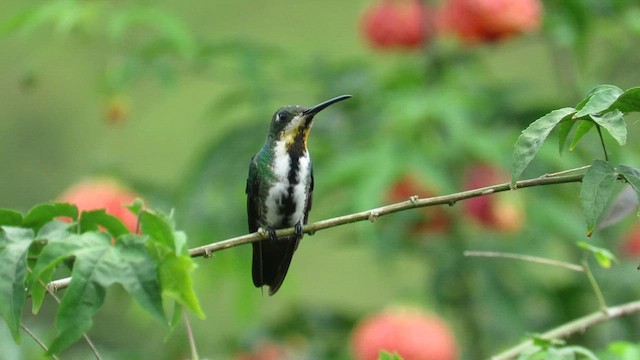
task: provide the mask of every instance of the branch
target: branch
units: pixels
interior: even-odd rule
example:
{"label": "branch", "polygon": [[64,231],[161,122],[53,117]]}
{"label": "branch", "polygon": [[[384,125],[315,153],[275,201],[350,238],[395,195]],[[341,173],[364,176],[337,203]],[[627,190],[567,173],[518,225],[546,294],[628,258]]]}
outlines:
{"label": "branch", "polygon": [[[421,199],[413,195],[409,200],[384,206],[369,210],[319,221],[314,223],[305,225],[303,229],[304,233],[312,235],[317,231],[356,222],[367,220],[373,222],[382,216],[410,209],[441,205],[447,205],[452,206],[459,201],[467,199],[521,188],[578,182],[582,182],[583,174],[554,176],[556,174],[548,174],[537,178],[518,181],[512,189],[510,182],[441,196]],[[215,252],[249,243],[265,240],[269,237],[266,231],[260,231],[216,242],[190,249],[189,252],[192,257],[210,257]],[[65,288],[69,285],[71,278],[64,278],[47,283],[47,289],[52,292]],[[288,228],[275,231],[278,237],[294,234],[295,228]],[[571,169],[561,173],[577,171],[582,169]]]}
{"label": "branch", "polygon": [[534,256],[510,253],[487,251],[465,251],[463,256],[472,257],[492,257],[503,258],[526,261],[529,262],[554,266],[563,268],[565,269],[583,273],[585,272],[585,267],[566,262]]}
{"label": "branch", "polygon": [[[317,231],[351,223],[368,220],[372,222],[382,216],[414,208],[426,207],[446,204],[452,206],[459,201],[471,198],[522,188],[556,184],[578,182],[582,181],[583,174],[566,176],[544,176],[532,179],[518,181],[512,189],[509,183],[505,183],[456,193],[442,196],[420,199],[415,195],[407,201],[396,203],[373,209],[320,221],[303,226],[303,231],[311,236]],[[201,256],[208,257],[214,252],[252,242],[268,239],[268,234],[259,231],[253,233],[197,247],[190,250],[190,256],[195,257]],[[279,237],[294,234],[294,227],[275,231]]]}
{"label": "branch", "polygon": [[[542,334],[540,337],[546,339],[550,339],[565,338],[576,333],[584,332],[587,328],[608,320],[635,313],[640,311],[640,301],[634,301],[614,307],[606,308],[605,311],[600,310],[598,311],[552,329]],[[533,340],[528,340],[499,354],[490,358],[493,360],[505,360],[515,358],[525,350],[533,345]]]}

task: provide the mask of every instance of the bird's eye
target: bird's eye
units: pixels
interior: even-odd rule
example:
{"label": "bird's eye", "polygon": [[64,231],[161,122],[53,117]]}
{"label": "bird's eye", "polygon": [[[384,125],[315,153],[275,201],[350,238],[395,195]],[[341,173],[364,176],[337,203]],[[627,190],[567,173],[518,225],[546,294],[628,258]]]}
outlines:
{"label": "bird's eye", "polygon": [[276,121],[281,122],[286,120],[287,118],[287,114],[285,113],[278,113],[276,117]]}

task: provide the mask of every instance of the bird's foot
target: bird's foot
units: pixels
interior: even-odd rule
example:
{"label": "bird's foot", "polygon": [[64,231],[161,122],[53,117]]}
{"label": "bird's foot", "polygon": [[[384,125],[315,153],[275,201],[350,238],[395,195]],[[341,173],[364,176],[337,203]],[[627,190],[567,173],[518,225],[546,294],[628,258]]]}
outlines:
{"label": "bird's foot", "polygon": [[303,236],[303,226],[301,222],[299,221],[295,224],[294,229],[295,227],[295,234],[298,239],[302,238]]}
{"label": "bird's foot", "polygon": [[269,240],[272,241],[276,241],[278,240],[278,236],[276,235],[276,231],[274,228],[270,227],[266,227],[266,230],[269,236]]}

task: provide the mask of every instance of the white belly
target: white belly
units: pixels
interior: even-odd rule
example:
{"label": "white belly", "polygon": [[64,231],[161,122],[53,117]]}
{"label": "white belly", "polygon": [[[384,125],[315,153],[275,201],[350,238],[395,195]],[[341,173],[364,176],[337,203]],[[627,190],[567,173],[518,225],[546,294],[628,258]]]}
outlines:
{"label": "white belly", "polygon": [[272,170],[275,177],[275,183],[272,184],[265,203],[266,209],[266,225],[273,227],[289,227],[294,225],[298,222],[303,222],[304,212],[306,206],[307,192],[309,188],[310,171],[311,163],[307,152],[297,159],[298,163],[298,169],[296,178],[294,183],[290,183],[288,176],[292,159],[286,151],[284,143],[277,143],[275,150],[275,160]]}

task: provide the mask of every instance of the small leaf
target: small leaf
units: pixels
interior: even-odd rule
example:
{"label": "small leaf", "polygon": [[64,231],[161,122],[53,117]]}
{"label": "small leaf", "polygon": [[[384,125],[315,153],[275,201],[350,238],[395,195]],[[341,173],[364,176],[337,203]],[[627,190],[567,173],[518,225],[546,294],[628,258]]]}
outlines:
{"label": "small leaf", "polygon": [[150,236],[152,241],[163,245],[175,252],[176,248],[175,239],[173,230],[167,220],[163,216],[146,211],[142,211],[139,218],[142,233]]}
{"label": "small leaf", "polygon": [[523,131],[516,142],[512,160],[512,179],[511,184],[514,185],[526,167],[535,156],[544,141],[554,127],[564,119],[569,117],[574,114],[576,110],[572,108],[562,108],[564,109],[555,110],[538,119],[532,123]]}
{"label": "small leaf", "polygon": [[610,208],[602,218],[598,225],[598,230],[603,229],[612,225],[616,224],[625,218],[638,207],[639,200],[638,195],[632,186],[627,185],[623,189],[615,198]]}
{"label": "small leaf", "polygon": [[600,85],[592,90],[591,94],[584,105],[575,115],[578,118],[588,115],[597,114],[606,110],[614,103],[623,92],[620,88],[612,85]]}
{"label": "small leaf", "polygon": [[186,308],[192,311],[198,316],[203,318],[204,314],[193,289],[193,283],[191,275],[195,265],[186,248],[186,236],[183,232],[175,231],[171,219],[159,214],[155,214],[148,211],[143,211],[140,215],[141,230],[143,234],[149,236],[148,246],[156,257],[159,268],[159,274],[163,295],[171,297]]}
{"label": "small leaf", "polygon": [[627,183],[640,195],[640,170],[635,168],[623,165],[618,165],[617,170]]}
{"label": "small leaf", "polygon": [[396,352],[391,353],[383,350],[379,352],[378,360],[403,360],[403,358]]}
{"label": "small leaf", "polygon": [[615,255],[608,250],[604,248],[602,248],[589,244],[585,242],[578,242],[577,245],[581,248],[593,253],[600,266],[604,268],[610,268],[612,262],[618,263],[619,262]]}
{"label": "small leaf", "polygon": [[628,113],[640,111],[640,87],[635,87],[627,90],[621,95],[617,99],[607,110],[610,111],[616,109],[626,114]]}
{"label": "small leaf", "polygon": [[569,150],[572,151],[576,147],[579,142],[595,125],[595,123],[591,121],[586,120],[584,121],[580,121],[574,135],[574,137],[569,147]]}
{"label": "small leaf", "polygon": [[587,234],[590,236],[611,195],[614,183],[617,177],[615,170],[612,165],[605,161],[599,160],[595,160],[585,174],[582,181],[580,196],[583,209],[585,214],[587,226]]}
{"label": "small leaf", "polygon": [[16,211],[9,209],[0,209],[0,226],[21,226],[23,219],[22,214]]}
{"label": "small leaf", "polygon": [[623,165],[618,165],[617,170],[625,181],[631,186],[635,192],[637,196],[638,201],[636,204],[640,202],[640,170],[635,168]]}
{"label": "small leaf", "polygon": [[19,343],[20,337],[20,327],[22,311],[26,298],[27,255],[29,247],[34,239],[34,234],[32,230],[23,228],[4,226],[0,235],[0,314],[5,320],[15,341]]}
{"label": "small leaf", "polygon": [[623,113],[618,109],[612,111],[604,113],[603,115],[589,115],[596,123],[609,132],[610,135],[617,141],[619,145],[625,145],[626,141],[627,133],[626,125],[623,118]]}
{"label": "small leaf", "polygon": [[27,227],[31,227],[35,229],[38,229],[45,224],[58,217],[66,217],[75,220],[78,218],[78,210],[75,205],[64,203],[47,203],[43,204],[37,205],[30,210],[23,219],[23,225]]}
{"label": "small leaf", "polygon": [[141,198],[136,198],[132,204],[126,206],[127,209],[137,216],[141,213],[144,208],[144,202]]}
{"label": "small leaf", "polygon": [[204,318],[205,316],[194,291],[191,273],[195,267],[191,257],[182,255],[178,256],[174,254],[168,254],[163,260],[160,265],[159,272],[163,294],[172,298],[185,307],[191,310],[200,318]]}
{"label": "small leaf", "polygon": [[117,238],[122,235],[128,234],[129,232],[128,228],[124,225],[120,219],[107,213],[104,209],[97,209],[99,210],[84,211],[81,213],[79,222],[80,228],[82,232],[93,231],[97,231],[100,226],[104,227],[112,237]]}
{"label": "small leaf", "polygon": [[573,119],[568,119],[560,122],[557,127],[558,128],[559,146],[559,152],[561,155],[563,151],[566,143],[566,141],[571,130],[576,123],[577,122]]}

